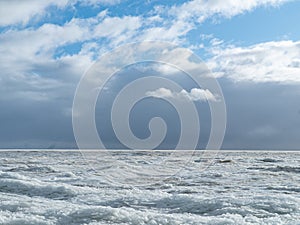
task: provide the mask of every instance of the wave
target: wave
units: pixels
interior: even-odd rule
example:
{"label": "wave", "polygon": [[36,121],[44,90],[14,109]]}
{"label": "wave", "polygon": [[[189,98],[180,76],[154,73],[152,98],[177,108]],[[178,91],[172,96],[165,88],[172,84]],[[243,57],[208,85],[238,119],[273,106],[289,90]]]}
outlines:
{"label": "wave", "polygon": [[268,190],[272,190],[281,191],[285,193],[296,192],[300,192],[300,188],[292,187],[267,187]]}
{"label": "wave", "polygon": [[253,170],[259,170],[275,172],[279,172],[296,173],[300,173],[300,167],[284,166],[277,166],[275,167],[249,167],[246,169]]}
{"label": "wave", "polygon": [[69,188],[65,185],[39,181],[34,179],[26,179],[26,177],[19,175],[11,175],[8,173],[0,173],[0,192],[19,194],[17,195],[38,196],[52,199],[63,200],[71,198],[75,196],[75,192]]}
{"label": "wave", "polygon": [[265,159],[261,159],[258,161],[264,162],[275,163],[279,162],[283,162],[285,161],[281,160],[270,158],[263,158]]}
{"label": "wave", "polygon": [[22,166],[16,167],[3,170],[3,171],[8,172],[23,172],[21,171],[28,172],[45,173],[52,173],[59,172],[53,168],[49,166],[32,166],[24,165]]}
{"label": "wave", "polygon": [[300,167],[284,166],[278,166],[271,168],[269,168],[265,169],[273,172],[283,172],[296,173],[300,173]]}

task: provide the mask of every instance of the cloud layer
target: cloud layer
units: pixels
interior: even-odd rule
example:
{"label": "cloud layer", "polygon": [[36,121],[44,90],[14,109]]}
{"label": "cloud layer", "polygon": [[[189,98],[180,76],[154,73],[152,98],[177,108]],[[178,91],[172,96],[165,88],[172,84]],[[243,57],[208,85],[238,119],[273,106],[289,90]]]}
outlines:
{"label": "cloud layer", "polygon": [[[71,118],[72,101],[78,82],[85,71],[104,53],[120,45],[131,42],[149,40],[169,41],[185,47],[206,51],[205,63],[223,83],[232,120],[229,124],[228,140],[232,142],[225,147],[240,146],[239,140],[244,143],[255,143],[259,139],[262,147],[265,136],[279,145],[274,139],[279,140],[280,135],[284,136],[286,147],[289,140],[283,129],[292,130],[293,141],[291,145],[296,146],[299,131],[295,125],[299,125],[297,100],[300,95],[299,91],[300,71],[300,42],[296,40],[281,41],[278,37],[271,41],[242,46],[237,43],[228,43],[220,38],[204,34],[203,24],[208,23],[213,24],[260,8],[279,7],[290,0],[216,0],[212,1],[202,0],[193,0],[174,4],[170,1],[156,1],[134,2],[115,0],[90,0],[86,1],[70,0],[49,0],[45,1],[33,0],[22,1],[12,0],[0,1],[0,111],[0,147],[34,147],[25,142],[38,143],[35,147],[49,146],[56,142],[60,146],[74,146]],[[157,98],[174,98],[195,101],[218,101],[218,96],[205,89],[188,89],[177,92],[161,88],[145,94]],[[176,76],[177,69],[161,65],[159,72]],[[289,109],[280,109],[285,99],[292,99]],[[252,113],[253,108],[262,108],[261,117]],[[271,101],[275,93],[280,102]],[[211,40],[207,45],[203,42],[204,37]],[[269,89],[258,85],[275,85]],[[275,87],[284,88],[285,95]],[[174,59],[181,52],[174,52]],[[268,117],[276,110],[275,117]],[[287,110],[290,118],[284,118]],[[178,67],[182,63],[178,57]],[[246,90],[238,89],[244,85]],[[192,62],[189,68],[194,69]],[[238,123],[245,125],[241,128]],[[247,108],[247,112],[241,111]]]}

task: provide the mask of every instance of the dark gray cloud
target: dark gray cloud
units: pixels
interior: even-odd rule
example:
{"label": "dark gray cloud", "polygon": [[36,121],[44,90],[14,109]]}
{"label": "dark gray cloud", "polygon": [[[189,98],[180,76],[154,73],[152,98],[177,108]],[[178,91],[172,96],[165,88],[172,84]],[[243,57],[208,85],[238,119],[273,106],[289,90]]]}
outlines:
{"label": "dark gray cloud", "polygon": [[300,100],[299,84],[287,85],[274,83],[233,82],[223,78],[221,82],[223,89],[228,111],[227,130],[223,146],[226,149],[299,149],[300,143],[299,135],[300,133]]}
{"label": "dark gray cloud", "polygon": [[[300,145],[300,96],[299,85],[267,83],[237,82],[224,78],[219,79],[226,101],[228,117],[226,134],[223,145],[223,149],[298,149]],[[0,104],[1,108],[0,115],[0,148],[46,148],[50,147],[63,148],[75,147],[76,145],[73,135],[71,116],[71,108],[76,85],[78,81],[74,80],[61,87],[41,88],[37,90],[33,88],[29,88],[27,83],[23,83],[24,87],[19,83],[15,83],[15,93],[19,94],[13,97],[14,82],[6,86],[7,95],[2,89]],[[141,138],[145,138],[150,133],[147,127],[150,119],[155,116],[160,116],[164,118],[169,128],[166,138],[160,148],[173,148],[177,144],[180,128],[180,124],[175,110],[163,100],[148,97],[145,101],[140,102],[132,111],[132,117],[131,125],[134,134]],[[111,148],[124,147],[115,137],[110,122],[110,106],[115,94],[123,85],[118,84],[109,90],[108,94],[103,96],[101,102],[97,107],[96,116],[100,135],[106,145]],[[205,148],[210,130],[210,115],[208,106],[201,102],[197,102],[200,117],[201,133],[198,148]],[[22,96],[20,90],[32,91],[34,95],[46,94],[46,99],[33,97],[29,95]],[[187,89],[193,86],[187,84]]]}

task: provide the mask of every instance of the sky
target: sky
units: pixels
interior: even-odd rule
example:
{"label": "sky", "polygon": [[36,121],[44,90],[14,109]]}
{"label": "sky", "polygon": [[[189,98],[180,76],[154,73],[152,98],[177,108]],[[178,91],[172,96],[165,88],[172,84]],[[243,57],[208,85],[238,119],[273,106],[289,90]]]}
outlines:
{"label": "sky", "polygon": [[[167,1],[149,0],[145,1],[117,0],[47,0],[43,1],[35,0],[0,0],[0,148],[78,148],[73,132],[72,117],[73,102],[77,86],[84,75],[103,55],[124,44],[147,41],[164,41],[190,50],[202,59],[221,87],[226,105],[227,126],[221,149],[300,149],[300,42],[299,15],[300,1],[284,0],[215,0]],[[132,109],[129,121],[133,134],[139,138],[144,139],[150,135],[148,125],[151,118],[158,116],[164,119],[168,129],[162,143],[155,147],[165,149],[175,148],[179,138],[181,126],[178,113],[164,98],[178,98],[193,102],[196,106],[201,126],[201,130],[197,148],[202,149],[206,148],[212,125],[209,102],[219,101],[210,90],[197,87],[181,70],[173,74],[172,69],[158,70],[164,66],[148,62],[147,65],[132,65],[115,74],[115,79],[110,80],[97,100],[95,119],[98,133],[107,148],[126,148],[114,132],[110,121],[111,109],[114,99],[123,87],[137,77],[146,77],[152,74],[174,80],[182,85],[182,90],[177,92],[162,87],[145,93],[145,99],[141,101]]]}

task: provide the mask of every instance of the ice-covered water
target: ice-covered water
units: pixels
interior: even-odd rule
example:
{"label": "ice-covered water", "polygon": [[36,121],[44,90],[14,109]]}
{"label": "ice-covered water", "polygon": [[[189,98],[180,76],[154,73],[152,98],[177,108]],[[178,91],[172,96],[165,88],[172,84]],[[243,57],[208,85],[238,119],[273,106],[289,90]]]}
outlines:
{"label": "ice-covered water", "polygon": [[[101,156],[102,152],[94,155],[100,164],[85,159],[79,152],[51,152],[35,151],[28,152],[0,151],[0,224],[147,224],[300,224],[300,152],[222,152],[212,159],[206,159],[197,155],[192,158],[184,169],[160,182],[153,180],[150,169],[147,184],[147,176],[142,175],[143,185],[133,185],[132,180],[126,186],[126,161],[139,165],[152,163],[153,155],[115,152],[109,155]],[[166,168],[181,166],[179,158],[170,162],[166,162]],[[199,165],[208,161],[212,164],[204,170],[199,170]],[[125,178],[120,182],[110,182],[108,178],[120,179],[124,173]]]}

